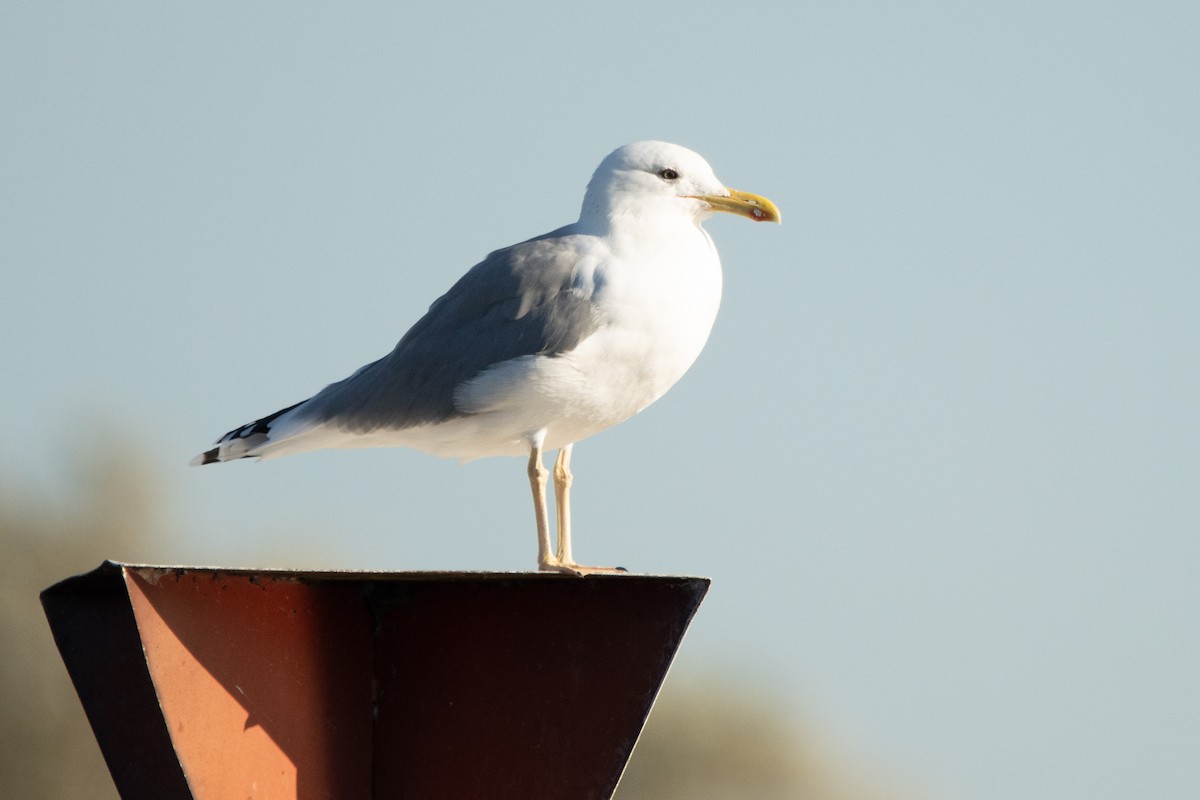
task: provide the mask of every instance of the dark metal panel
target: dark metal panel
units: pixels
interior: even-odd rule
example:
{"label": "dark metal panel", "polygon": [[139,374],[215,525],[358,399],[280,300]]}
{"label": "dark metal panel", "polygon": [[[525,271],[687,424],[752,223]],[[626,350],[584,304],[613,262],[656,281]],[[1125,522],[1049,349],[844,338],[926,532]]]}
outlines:
{"label": "dark metal panel", "polygon": [[707,588],[707,580],[595,575],[584,580],[531,577],[483,582],[391,583],[377,586],[379,711],[376,741],[376,800],[486,800],[542,798],[610,798],[686,627]]}

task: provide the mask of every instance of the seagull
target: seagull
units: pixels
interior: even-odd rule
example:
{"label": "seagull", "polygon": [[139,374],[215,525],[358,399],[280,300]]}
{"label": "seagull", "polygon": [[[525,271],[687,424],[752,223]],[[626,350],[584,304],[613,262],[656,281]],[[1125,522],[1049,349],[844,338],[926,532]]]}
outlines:
{"label": "seagull", "polygon": [[[654,402],[682,377],[703,349],[718,311],[722,285],[721,260],[702,222],[721,211],[759,221],[780,222],[779,209],[764,197],[727,188],[700,155],[684,147],[655,140],[623,145],[604,158],[588,184],[578,222],[489,254],[440,297],[387,355],[303,401],[230,431],[190,463],[200,465],[251,457],[266,458],[326,448],[401,446],[462,460],[504,455],[526,457],[538,539],[538,569],[574,575],[625,571],[621,568],[583,566],[573,558],[570,520],[571,454],[575,443],[626,420]],[[558,540],[552,548],[543,451],[558,450],[553,468]]]}

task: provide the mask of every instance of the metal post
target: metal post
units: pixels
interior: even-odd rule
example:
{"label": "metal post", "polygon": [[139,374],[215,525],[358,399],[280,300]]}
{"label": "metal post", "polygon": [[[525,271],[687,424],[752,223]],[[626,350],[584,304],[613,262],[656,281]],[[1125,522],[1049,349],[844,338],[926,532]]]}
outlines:
{"label": "metal post", "polygon": [[92,572],[66,580],[42,592],[42,601],[59,647],[123,800],[226,800],[234,798],[317,800],[468,800],[610,798],[678,646],[710,583],[704,578],[596,575],[582,579],[535,573],[321,573],[134,566],[108,562]]}

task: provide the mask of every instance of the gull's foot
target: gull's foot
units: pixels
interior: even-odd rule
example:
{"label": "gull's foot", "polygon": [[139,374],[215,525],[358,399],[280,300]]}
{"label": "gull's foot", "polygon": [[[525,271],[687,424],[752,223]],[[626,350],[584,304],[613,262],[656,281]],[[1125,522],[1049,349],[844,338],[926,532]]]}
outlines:
{"label": "gull's foot", "polygon": [[603,567],[582,565],[574,562],[563,562],[556,559],[552,559],[544,562],[539,562],[539,570],[582,577],[593,574],[624,574],[628,571],[623,567]]}

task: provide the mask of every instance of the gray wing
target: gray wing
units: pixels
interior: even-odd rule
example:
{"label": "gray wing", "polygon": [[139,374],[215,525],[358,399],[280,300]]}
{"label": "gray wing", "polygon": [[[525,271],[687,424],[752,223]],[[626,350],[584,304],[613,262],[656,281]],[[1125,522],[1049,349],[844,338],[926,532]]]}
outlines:
{"label": "gray wing", "polygon": [[576,267],[582,237],[562,229],[493,253],[466,273],[404,336],[389,355],[360,369],[349,378],[327,387],[301,406],[303,414],[357,433],[366,433],[383,428],[397,429],[441,421],[464,414],[454,406],[454,389],[491,365],[526,355],[554,356],[574,349],[598,328],[590,288],[576,282]]}

